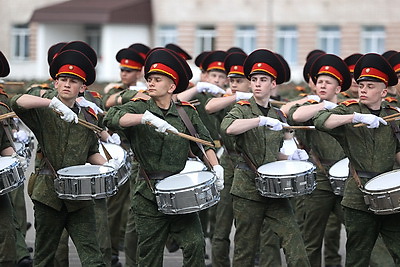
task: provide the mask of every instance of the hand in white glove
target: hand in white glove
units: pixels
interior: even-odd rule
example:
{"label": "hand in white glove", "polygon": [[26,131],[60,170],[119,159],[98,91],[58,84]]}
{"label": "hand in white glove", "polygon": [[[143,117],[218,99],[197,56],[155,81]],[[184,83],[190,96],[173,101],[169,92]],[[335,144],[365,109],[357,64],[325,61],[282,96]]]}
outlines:
{"label": "hand in white glove", "polygon": [[224,170],[222,166],[220,165],[214,165],[213,167],[213,171],[214,171],[217,178],[217,179],[215,183],[218,191],[222,191],[224,187]]}
{"label": "hand in white glove", "polygon": [[119,160],[112,158],[111,159],[102,165],[107,166],[114,168],[116,170],[118,170],[121,165],[121,162]]}
{"label": "hand in white glove", "polygon": [[19,155],[18,155],[15,151],[12,155],[13,158],[17,159],[20,164],[20,165],[24,171],[25,170],[26,170],[28,166],[28,162],[25,157],[23,157]]}
{"label": "hand in white glove", "polygon": [[215,95],[221,93],[221,94],[225,94],[225,90],[224,90],[216,85],[206,82],[198,82],[196,85],[197,90],[199,93],[203,92],[207,92]]}
{"label": "hand in white glove", "polygon": [[172,131],[170,132],[178,133],[178,130],[174,127],[164,120],[156,116],[150,112],[146,110],[142,117],[141,122],[143,124],[149,123],[155,127],[156,127],[156,131],[164,133],[168,134],[167,133],[167,131]]}
{"label": "hand in white glove", "polygon": [[135,85],[137,86],[131,86],[130,85],[129,90],[142,91],[146,91],[148,89],[147,86],[143,85],[144,86],[139,86]]}
{"label": "hand in white glove", "polygon": [[95,112],[96,114],[100,113],[104,113],[104,111],[94,103],[85,99],[84,97],[78,97],[77,100],[78,104],[82,107],[88,107],[92,108]]}
{"label": "hand in white glove", "polygon": [[324,107],[325,109],[329,110],[334,108],[338,106],[337,104],[330,101],[324,100],[323,99]]}
{"label": "hand in white glove", "polygon": [[29,137],[27,133],[23,130],[19,130],[19,131],[13,133],[13,136],[15,140],[21,143],[28,143],[29,139]]}
{"label": "hand in white glove", "polygon": [[318,95],[308,95],[307,98],[311,100],[316,100],[314,101],[320,102],[321,99],[320,98]]}
{"label": "hand in white glove", "polygon": [[78,118],[76,114],[68,107],[60,101],[57,97],[53,97],[49,105],[49,107],[61,113],[62,113],[61,118],[62,119],[68,122],[71,122],[78,123]]}
{"label": "hand in white glove", "polygon": [[355,112],[354,111],[354,116],[352,122],[355,123],[361,123],[368,124],[367,128],[378,128],[380,124],[381,123],[385,125],[387,125],[387,122],[383,119],[380,117],[376,116],[372,114],[363,114]]}
{"label": "hand in white glove", "polygon": [[113,135],[108,136],[107,141],[107,143],[111,143],[114,144],[119,145],[121,144],[121,140],[118,134],[116,133],[111,134]]}
{"label": "hand in white glove", "polygon": [[302,149],[296,149],[293,154],[292,154],[288,156],[288,160],[308,160],[309,158],[309,157],[306,151]]}
{"label": "hand in white glove", "polygon": [[277,119],[272,118],[264,116],[259,116],[260,122],[259,121],[259,126],[266,126],[270,128],[270,129],[275,131],[279,131],[283,129],[283,123]]}
{"label": "hand in white glove", "polygon": [[252,97],[253,95],[253,93],[243,92],[237,92],[235,93],[236,95],[236,101],[242,100],[246,100]]}

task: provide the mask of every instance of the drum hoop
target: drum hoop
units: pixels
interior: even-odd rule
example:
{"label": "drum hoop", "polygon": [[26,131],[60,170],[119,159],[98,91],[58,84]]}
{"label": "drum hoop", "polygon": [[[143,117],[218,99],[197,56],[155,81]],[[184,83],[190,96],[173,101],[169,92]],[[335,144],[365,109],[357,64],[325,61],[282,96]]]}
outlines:
{"label": "drum hoop", "polygon": [[161,193],[168,192],[172,193],[188,191],[188,189],[192,189],[199,186],[207,184],[211,184],[216,181],[216,177],[212,172],[208,171],[192,171],[194,172],[189,172],[182,174],[175,174],[178,175],[185,175],[193,173],[198,173],[205,172],[213,174],[212,178],[196,185],[189,186],[180,188],[172,189],[158,189],[157,186],[159,183],[170,177],[172,177],[176,175],[169,176],[158,182],[155,186],[155,193]]}
{"label": "drum hoop", "polygon": [[367,194],[373,195],[383,193],[390,193],[398,191],[397,189],[400,189],[400,185],[393,187],[385,189],[375,190],[366,189],[365,186],[370,182],[376,179],[380,178],[389,174],[400,172],[399,170],[391,170],[393,171],[386,172],[376,176],[368,181],[365,185],[363,189],[363,192]]}
{"label": "drum hoop", "polygon": [[258,171],[258,173],[260,177],[277,178],[291,178],[300,177],[314,172],[315,171],[315,167],[314,167],[309,170],[303,172],[291,174],[277,175],[271,175],[263,173],[262,173]]}

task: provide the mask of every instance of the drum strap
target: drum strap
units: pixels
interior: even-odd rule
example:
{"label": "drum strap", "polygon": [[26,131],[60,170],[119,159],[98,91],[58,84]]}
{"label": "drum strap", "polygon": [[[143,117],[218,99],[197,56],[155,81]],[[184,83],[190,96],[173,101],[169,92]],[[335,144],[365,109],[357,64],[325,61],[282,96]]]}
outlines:
{"label": "drum strap", "polygon": [[58,177],[57,173],[50,162],[46,156],[45,156],[42,158],[46,161],[45,162],[48,166],[50,170],[54,176],[54,177]]}
{"label": "drum strap", "polygon": [[318,168],[321,169],[322,172],[326,175],[328,175],[324,167],[319,158],[312,149],[309,152],[310,155],[312,159]]}
{"label": "drum strap", "polygon": [[9,124],[4,120],[2,120],[2,124],[4,131],[6,134],[7,138],[9,141],[11,145],[15,152],[17,152],[15,145],[13,141],[13,139],[11,135],[11,130],[10,132]]}
{"label": "drum strap", "polygon": [[354,178],[356,182],[358,187],[359,187],[361,191],[363,188],[359,175],[358,176],[357,172],[351,163],[349,161],[349,168],[350,172]]}
{"label": "drum strap", "polygon": [[258,173],[257,169],[255,165],[247,155],[247,153],[246,155],[243,151],[241,154],[246,163],[252,171],[256,174],[258,174]]}
{"label": "drum strap", "polygon": [[[185,111],[181,106],[177,105],[176,104],[176,108],[177,110],[179,115],[184,123],[186,127],[189,131],[191,135],[197,138],[201,138],[200,137],[193,125],[190,119]],[[204,156],[204,162],[210,170],[211,169],[212,169],[211,163],[209,161],[204,149],[203,145],[198,142],[196,142],[197,145],[202,152]]]}
{"label": "drum strap", "polygon": [[154,195],[155,191],[150,181],[150,179],[146,172],[145,171],[141,166],[139,169],[139,173],[144,177],[149,188]]}

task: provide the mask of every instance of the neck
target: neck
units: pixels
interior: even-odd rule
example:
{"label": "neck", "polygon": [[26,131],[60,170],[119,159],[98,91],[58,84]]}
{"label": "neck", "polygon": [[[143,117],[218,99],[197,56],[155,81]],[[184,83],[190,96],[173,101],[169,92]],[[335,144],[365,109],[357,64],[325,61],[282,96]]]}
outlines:
{"label": "neck", "polygon": [[61,102],[70,108],[74,107],[74,106],[76,99],[77,98],[71,99],[63,99],[59,98]]}
{"label": "neck", "polygon": [[377,102],[379,103],[375,103],[367,105],[368,108],[372,110],[379,110],[381,107],[381,102]]}
{"label": "neck", "polygon": [[170,107],[171,101],[171,97],[166,97],[162,98],[153,98],[154,102],[156,103],[158,107],[164,109],[168,109]]}
{"label": "neck", "polygon": [[269,101],[270,97],[268,95],[268,97],[261,99],[256,99],[255,97],[255,102],[260,106],[261,106],[265,108],[269,106]]}

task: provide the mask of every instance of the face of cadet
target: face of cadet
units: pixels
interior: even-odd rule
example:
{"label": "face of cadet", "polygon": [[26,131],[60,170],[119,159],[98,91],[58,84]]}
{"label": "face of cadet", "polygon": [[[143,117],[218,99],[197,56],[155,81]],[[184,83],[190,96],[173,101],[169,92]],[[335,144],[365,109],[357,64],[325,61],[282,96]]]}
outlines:
{"label": "face of cadet", "polygon": [[136,85],[136,83],[141,73],[140,71],[136,70],[130,70],[132,71],[126,70],[122,70],[121,68],[120,74],[121,82],[125,85],[129,86]]}
{"label": "face of cadet", "polygon": [[227,80],[227,78],[226,74],[220,71],[214,71],[212,70],[207,72],[207,82],[211,83],[220,87],[220,88],[224,88],[226,84]]}
{"label": "face of cadet", "polygon": [[236,93],[237,91],[242,92],[249,92],[250,90],[250,81],[247,79],[243,77],[244,78],[240,78],[230,77],[229,80],[229,86],[232,92],[232,93]]}
{"label": "face of cadet", "polygon": [[62,76],[57,78],[54,82],[55,88],[57,88],[58,94],[59,97],[62,102],[67,101],[65,102],[71,101],[75,101],[75,100],[79,93],[84,91],[86,87],[84,85],[82,80],[78,78],[74,78]]}
{"label": "face of cadet", "polygon": [[375,110],[379,108],[381,103],[382,98],[386,97],[387,92],[387,88],[383,82],[361,81],[359,83],[359,88],[358,93],[359,97],[359,101],[364,104],[370,108]]}
{"label": "face of cadet", "polygon": [[177,88],[173,81],[169,78],[163,75],[157,74],[150,74],[147,79],[148,91],[147,91],[150,97],[153,97],[158,98],[163,97],[167,95],[172,95],[173,91]]}
{"label": "face of cadet", "polygon": [[335,79],[327,75],[319,75],[317,80],[316,87],[316,91],[317,95],[322,99],[320,100],[326,100],[334,102],[334,97],[340,92],[341,88],[339,85],[339,82]]}
{"label": "face of cadet", "polygon": [[251,88],[254,96],[254,98],[262,100],[268,97],[269,98],[273,89],[276,87],[276,81],[272,79],[272,77],[268,75],[262,74],[254,74],[256,75],[252,75],[250,80],[251,84]]}

